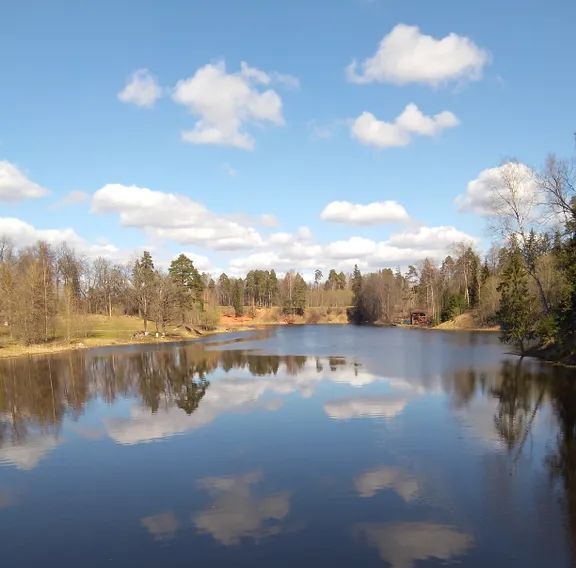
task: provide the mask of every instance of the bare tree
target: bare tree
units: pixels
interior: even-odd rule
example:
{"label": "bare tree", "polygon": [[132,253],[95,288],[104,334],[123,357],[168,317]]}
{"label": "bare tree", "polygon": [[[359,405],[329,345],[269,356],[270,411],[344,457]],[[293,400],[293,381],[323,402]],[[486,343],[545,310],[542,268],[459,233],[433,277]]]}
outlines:
{"label": "bare tree", "polygon": [[545,168],[543,172],[538,179],[539,184],[545,196],[549,211],[553,219],[558,221],[566,227],[576,222],[576,160],[561,160],[552,155],[548,157]]}
{"label": "bare tree", "polygon": [[507,241],[514,241],[521,252],[527,272],[535,282],[543,311],[548,314],[550,307],[549,300],[538,272],[537,259],[543,251],[544,242],[541,235],[534,229],[542,229],[546,224],[544,198],[539,186],[536,174],[529,168],[523,164],[514,161],[510,161],[500,166],[498,175],[492,184],[491,189],[493,200],[491,204],[491,229]]}

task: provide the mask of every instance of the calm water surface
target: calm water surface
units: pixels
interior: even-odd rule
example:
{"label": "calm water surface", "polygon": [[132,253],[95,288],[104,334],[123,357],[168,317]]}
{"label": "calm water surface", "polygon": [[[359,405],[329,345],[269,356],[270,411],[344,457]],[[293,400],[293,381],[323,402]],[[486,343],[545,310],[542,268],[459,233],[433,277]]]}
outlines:
{"label": "calm water surface", "polygon": [[0,364],[0,561],[2,567],[82,567],[305,566],[406,568],[457,564],[474,567],[572,567],[576,532],[576,373],[507,354],[495,335],[341,326],[305,326],[220,336],[194,344],[151,347],[108,348],[49,357],[5,361]]}

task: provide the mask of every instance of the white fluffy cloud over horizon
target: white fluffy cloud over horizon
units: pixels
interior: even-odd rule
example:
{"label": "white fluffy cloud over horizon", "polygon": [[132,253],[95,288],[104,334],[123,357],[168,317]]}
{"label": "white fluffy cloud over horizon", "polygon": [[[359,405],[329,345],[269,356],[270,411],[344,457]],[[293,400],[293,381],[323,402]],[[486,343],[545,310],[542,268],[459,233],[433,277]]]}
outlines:
{"label": "white fluffy cloud over horizon", "polygon": [[128,186],[120,184],[107,184],[95,192],[92,199],[92,213],[117,213],[123,226],[140,228],[159,238],[171,240],[183,245],[194,244],[206,246],[215,250],[237,250],[259,246],[262,242],[262,237],[254,228],[210,211],[204,206],[185,195],[169,193],[132,185]]}
{"label": "white fluffy cloud over horizon", "polygon": [[143,68],[135,71],[128,79],[124,88],[118,94],[118,99],[123,102],[131,104],[143,108],[151,108],[155,105],[156,101],[162,97],[162,89],[155,78],[148,69]]}
{"label": "white fluffy cloud over horizon", "polygon": [[113,260],[121,261],[128,258],[128,251],[122,251],[114,245],[106,242],[89,243],[71,227],[60,229],[39,229],[29,223],[15,217],[0,217],[0,239],[5,239],[19,248],[33,245],[40,241],[56,246],[66,244],[74,249],[79,253],[90,258],[95,258],[101,256]]}
{"label": "white fluffy cloud over horizon", "polygon": [[400,203],[390,200],[385,201],[373,202],[365,205],[352,203],[348,201],[334,201],[329,203],[323,210],[320,215],[322,220],[338,223],[354,225],[370,225],[392,223],[405,222],[409,220],[409,216],[406,210]]}
{"label": "white fluffy cloud over horizon", "polygon": [[349,272],[357,264],[361,270],[375,270],[386,268],[402,267],[422,261],[427,257],[437,262],[447,254],[455,243],[463,242],[472,245],[478,242],[476,238],[451,226],[423,227],[392,234],[387,240],[377,241],[359,236],[353,236],[346,239],[320,244],[311,240],[303,240],[296,235],[288,233],[276,233],[263,243],[262,250],[244,256],[231,259],[230,266],[233,274],[240,274],[251,269],[274,269],[283,272],[293,269],[306,273],[311,273],[318,268],[325,270],[332,268]]}
{"label": "white fluffy cloud over horizon", "polygon": [[470,212],[485,216],[495,215],[509,196],[509,190],[512,186],[516,194],[516,200],[536,203],[538,199],[537,175],[532,169],[523,163],[515,162],[508,162],[499,166],[482,170],[475,179],[468,182],[466,191],[455,198],[455,202],[459,210],[463,212]]}
{"label": "white fluffy cloud over horizon", "polygon": [[443,130],[460,125],[459,119],[450,111],[443,111],[432,116],[424,115],[415,104],[411,103],[405,107],[402,113],[391,122],[387,122],[379,119],[373,114],[366,111],[353,120],[351,127],[351,133],[353,137],[363,144],[380,148],[408,146],[415,135],[431,137],[439,135]]}
{"label": "white fluffy cloud over horizon", "polygon": [[358,84],[365,84],[375,82],[384,82],[400,85],[411,83],[423,83],[435,86],[454,80],[463,81],[480,79],[483,69],[490,59],[488,52],[480,48],[470,38],[452,33],[438,39],[422,33],[417,26],[398,24],[382,39],[375,54],[359,63],[355,60],[347,67],[346,74],[349,81]]}
{"label": "white fluffy cloud over horizon", "polygon": [[267,87],[274,83],[296,87],[300,84],[296,78],[274,72],[267,73],[242,62],[240,71],[228,74],[224,60],[199,68],[192,76],[177,83],[171,96],[175,102],[183,105],[198,119],[193,128],[182,132],[182,140],[194,144],[203,144],[226,145],[250,151],[254,146],[254,139],[245,129],[253,124],[269,124],[280,126],[284,124],[282,109],[282,99],[276,91]]}
{"label": "white fluffy cloud over horizon", "polygon": [[0,201],[12,202],[43,197],[50,193],[47,189],[32,181],[15,165],[5,160],[0,160]]}

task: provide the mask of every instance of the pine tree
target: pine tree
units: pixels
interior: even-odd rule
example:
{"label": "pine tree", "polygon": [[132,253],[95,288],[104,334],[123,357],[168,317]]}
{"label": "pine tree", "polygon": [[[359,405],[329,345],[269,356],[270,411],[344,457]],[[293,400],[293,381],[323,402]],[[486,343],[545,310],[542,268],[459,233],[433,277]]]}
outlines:
{"label": "pine tree", "polygon": [[355,264],[352,277],[352,284],[351,284],[353,295],[353,318],[356,323],[361,323],[365,319],[364,317],[362,303],[362,286],[363,280],[362,275],[357,265]]}
{"label": "pine tree", "polygon": [[502,329],[501,340],[506,343],[510,343],[516,346],[523,355],[526,351],[526,343],[535,338],[535,320],[532,305],[535,299],[530,296],[527,281],[527,273],[524,267],[521,252],[514,244],[512,249],[509,253],[507,264],[502,274],[498,290],[501,295],[500,307],[497,314]]}
{"label": "pine tree", "polygon": [[235,317],[241,317],[244,312],[244,285],[242,279],[236,279],[233,284],[233,296],[232,300],[235,313]]}
{"label": "pine tree", "polygon": [[182,323],[186,323],[186,313],[196,305],[203,306],[203,299],[204,283],[200,274],[194,266],[193,261],[183,254],[180,254],[177,259],[173,260],[169,268],[169,274],[175,285],[177,290],[176,301],[180,311]]}
{"label": "pine tree", "polygon": [[154,264],[151,255],[148,251],[144,251],[142,257],[135,262],[133,269],[133,287],[138,307],[140,314],[143,319],[144,328],[144,332],[147,333],[147,323],[150,318],[150,309],[155,287],[155,276]]}

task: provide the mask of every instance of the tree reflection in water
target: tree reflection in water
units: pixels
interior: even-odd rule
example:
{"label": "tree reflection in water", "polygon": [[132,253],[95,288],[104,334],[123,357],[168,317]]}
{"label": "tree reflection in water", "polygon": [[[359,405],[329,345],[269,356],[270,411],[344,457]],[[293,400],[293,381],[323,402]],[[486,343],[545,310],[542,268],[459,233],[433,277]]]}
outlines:
{"label": "tree reflection in water", "polygon": [[[29,453],[18,458],[23,469],[33,467],[46,448],[55,445],[64,420],[68,418],[74,420],[83,414],[88,403],[97,398],[111,404],[119,398],[136,398],[144,410],[153,413],[176,408],[189,415],[197,411],[210,388],[209,375],[219,368],[226,373],[235,369],[242,369],[257,377],[282,375],[281,379],[293,390],[308,388],[312,382],[305,374],[300,382],[289,383],[288,378],[300,374],[306,367],[319,375],[329,370],[330,374],[346,365],[346,360],[337,357],[312,359],[309,366],[305,356],[262,355],[240,350],[211,351],[197,345],[166,349],[75,352],[52,357],[8,360],[0,363],[0,447],[12,451],[28,443]],[[552,480],[562,486],[569,529],[576,554],[576,384],[572,372],[544,365],[534,361],[506,359],[500,366],[480,373],[467,369],[445,374],[438,381],[457,409],[467,409],[475,400],[492,401],[496,404],[490,428],[501,442],[515,464],[523,453],[540,412],[546,408],[553,412],[554,422],[545,427],[556,429],[555,441],[545,459]],[[346,382],[360,387],[376,379],[368,373],[352,380],[354,373],[346,369]],[[421,394],[439,386],[403,378],[403,382]]]}
{"label": "tree reflection in water", "polygon": [[153,413],[175,407],[190,415],[197,410],[210,385],[207,377],[219,367],[226,372],[236,369],[245,369],[255,376],[277,375],[281,364],[286,375],[296,375],[304,368],[307,358],[303,356],[256,355],[243,351],[211,351],[194,346],[178,348],[133,352],[108,353],[101,355],[74,352],[54,357],[9,360],[0,364],[0,446],[24,444],[30,436],[46,435],[57,436],[66,417],[76,419],[82,415],[88,402],[98,397],[110,405],[120,397],[135,398]]}
{"label": "tree reflection in water", "polygon": [[476,373],[472,370],[454,375],[442,386],[451,393],[455,407],[460,408],[468,406],[477,392],[488,393],[496,400],[497,406],[493,418],[494,430],[507,449],[514,467],[521,456],[538,415],[548,401],[553,412],[555,423],[548,426],[557,430],[555,445],[545,460],[553,481],[561,484],[564,494],[562,502],[565,507],[572,548],[576,556],[576,383],[573,371],[560,367],[554,367],[534,360],[520,359],[516,361],[505,360],[498,371],[490,375]]}

